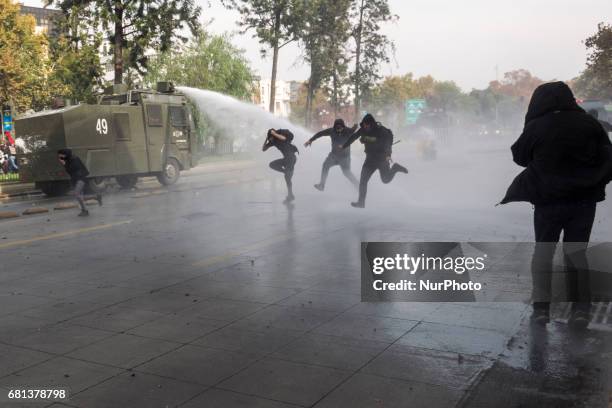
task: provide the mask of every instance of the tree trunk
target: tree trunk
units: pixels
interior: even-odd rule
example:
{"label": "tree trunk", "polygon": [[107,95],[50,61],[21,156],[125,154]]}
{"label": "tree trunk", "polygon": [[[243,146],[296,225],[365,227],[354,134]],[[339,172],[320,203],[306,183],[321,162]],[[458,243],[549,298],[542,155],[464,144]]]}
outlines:
{"label": "tree trunk", "polygon": [[281,15],[281,9],[277,8],[275,12],[273,53],[273,61],[271,78],[270,91],[270,99],[269,110],[272,114],[275,112],[276,82],[277,71],[279,50],[279,43]]}
{"label": "tree trunk", "polygon": [[361,94],[360,96],[361,88],[361,66],[360,66],[362,39],[363,24],[364,4],[364,0],[361,0],[359,22],[355,39],[356,43],[356,59],[354,92],[355,94],[355,117],[358,118],[361,116]]}
{"label": "tree trunk", "polygon": [[116,1],[114,10],[115,16],[114,45],[114,84],[121,84],[123,80],[124,65],[123,60],[123,43],[124,39],[123,26],[123,5],[118,1]]}
{"label": "tree trunk", "polygon": [[308,84],[307,98],[306,102],[305,123],[305,128],[309,128],[312,122],[312,113],[314,94],[313,75],[311,74]]}

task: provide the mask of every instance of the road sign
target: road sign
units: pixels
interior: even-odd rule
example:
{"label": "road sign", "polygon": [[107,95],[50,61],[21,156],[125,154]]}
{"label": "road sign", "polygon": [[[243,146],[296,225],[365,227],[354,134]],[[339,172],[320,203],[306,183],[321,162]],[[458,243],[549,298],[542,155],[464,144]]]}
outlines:
{"label": "road sign", "polygon": [[12,121],[12,116],[10,110],[5,110],[3,113],[2,119],[3,125],[3,131],[12,131],[13,126]]}
{"label": "road sign", "polygon": [[416,124],[417,120],[427,107],[426,101],[423,99],[408,99],[405,103],[405,123],[408,125]]}

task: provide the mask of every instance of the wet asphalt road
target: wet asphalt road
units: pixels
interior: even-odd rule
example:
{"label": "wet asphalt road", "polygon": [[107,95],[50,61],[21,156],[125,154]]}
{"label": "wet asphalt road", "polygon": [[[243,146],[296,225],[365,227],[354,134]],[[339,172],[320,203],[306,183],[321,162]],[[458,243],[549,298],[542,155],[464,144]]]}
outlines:
{"label": "wet asphalt road", "polygon": [[[551,323],[546,331],[528,325],[529,307],[519,303],[416,303],[367,304],[360,302],[360,241],[530,241],[532,237],[529,206],[493,207],[516,169],[508,166],[491,167],[489,163],[505,160],[507,152],[473,151],[476,161],[448,155],[435,162],[420,162],[409,156],[411,174],[385,187],[374,177],[366,210],[350,209],[355,193],[336,168],[331,170],[328,191],[322,194],[311,187],[317,180],[318,158],[296,170],[296,204],[282,205],[285,189],[282,178],[267,169],[264,162],[217,172],[193,172],[167,190],[148,181],[136,190],[107,194],[103,207],[92,206],[90,218],[78,218],[75,208],[0,222],[0,382],[2,407],[311,407],[541,407],[606,406],[609,397],[612,333],[601,326],[578,335],[569,332],[563,318]],[[8,400],[8,389],[66,388],[71,398],[57,402]],[[609,204],[603,204],[594,233],[595,240],[612,241]],[[20,211],[34,205],[53,207],[58,200],[39,199],[4,203],[3,209]]]}

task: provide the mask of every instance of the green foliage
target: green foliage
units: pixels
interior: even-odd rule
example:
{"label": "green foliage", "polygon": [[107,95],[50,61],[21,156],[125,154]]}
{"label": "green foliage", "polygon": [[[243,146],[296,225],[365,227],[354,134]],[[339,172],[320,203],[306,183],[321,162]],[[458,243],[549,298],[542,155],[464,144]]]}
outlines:
{"label": "green foliage", "polygon": [[95,24],[90,11],[86,8],[75,7],[70,13],[63,14],[61,18],[54,21],[58,28],[58,34],[50,40],[50,58],[53,63],[52,77],[54,81],[64,85],[66,89],[63,96],[77,102],[96,103],[96,97],[103,85],[104,70],[101,63],[99,50],[103,41],[101,33],[90,32],[89,27]]}
{"label": "green foliage", "polygon": [[22,111],[28,109],[42,109],[50,103],[52,96],[63,93],[62,86],[51,78],[52,68],[48,56],[47,50],[48,44],[45,36],[41,34],[36,34],[34,17],[27,15],[21,15],[19,4],[10,0],[0,0],[0,103],[5,104],[12,102],[17,111]]}
{"label": "green foliage", "polygon": [[222,4],[227,8],[235,10],[239,12],[241,19],[238,23],[242,30],[241,34],[245,34],[250,30],[254,30],[259,41],[262,46],[260,51],[264,58],[273,46],[280,46],[295,39],[296,24],[299,24],[300,18],[301,2],[296,0],[221,0]]}
{"label": "green foliage", "polygon": [[354,42],[353,54],[355,62],[355,70],[351,76],[355,95],[355,111],[359,114],[362,96],[367,99],[373,87],[380,78],[380,64],[390,62],[390,53],[394,52],[394,43],[380,31],[383,23],[396,20],[398,16],[392,14],[388,4],[388,0],[352,0],[351,11],[351,23],[354,28],[351,34]]}
{"label": "green foliage", "polygon": [[342,98],[342,88],[346,83],[348,59],[345,55],[344,48],[350,36],[349,12],[350,0],[311,0],[303,11],[303,21],[298,34],[304,50],[303,59],[310,64],[310,76],[308,82],[308,88],[305,117],[305,124],[309,127],[311,116],[314,96],[325,82],[332,99],[332,104],[336,111],[339,106]]}
{"label": "green foliage", "polygon": [[192,39],[186,46],[174,49],[157,55],[151,61],[148,72],[144,79],[145,85],[152,87],[159,81],[169,80],[174,82],[175,84],[216,91],[242,99],[249,99],[253,92],[254,75],[242,51],[233,45],[228,35],[211,35],[204,33]]}
{"label": "green foliage", "polygon": [[597,32],[585,40],[585,44],[590,53],[587,60],[587,67],[583,73],[574,81],[574,89],[579,97],[586,98],[597,98],[612,99],[612,25],[609,24],[599,23]]}
{"label": "green foliage", "polygon": [[91,24],[89,30],[95,32],[103,32],[112,49],[115,68],[115,83],[122,83],[124,71],[131,68],[143,75],[146,71],[149,57],[146,51],[154,49],[164,52],[170,49],[176,39],[183,41],[187,40],[182,31],[186,26],[195,34],[199,27],[198,18],[200,14],[200,8],[194,4],[194,0],[116,0],[112,1],[106,0],[51,0],[51,4],[56,4],[69,19],[73,17],[73,13],[87,11],[92,17]]}

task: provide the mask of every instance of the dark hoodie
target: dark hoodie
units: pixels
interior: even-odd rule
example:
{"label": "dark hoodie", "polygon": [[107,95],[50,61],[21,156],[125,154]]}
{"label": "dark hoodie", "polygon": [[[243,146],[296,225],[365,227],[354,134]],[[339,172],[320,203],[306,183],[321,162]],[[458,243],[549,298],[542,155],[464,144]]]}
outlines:
{"label": "dark hoodie", "polygon": [[612,177],[612,163],[609,138],[599,123],[578,106],[569,87],[564,82],[555,82],[541,85],[535,90],[530,102],[526,116],[523,133],[511,148],[514,162],[526,169],[518,175],[510,186],[501,204],[517,201],[526,201],[536,205],[582,201],[603,201],[605,197],[605,187]]}
{"label": "dark hoodie", "polygon": [[[366,156],[383,159],[392,155],[393,133],[378,122],[374,118],[371,114],[366,114],[360,124],[360,129],[352,135],[344,145],[345,149],[356,140],[359,138],[364,145]],[[371,125],[369,129],[365,130],[363,126],[365,124]]]}
{"label": "dark hoodie", "polygon": [[[309,141],[312,142],[323,136],[330,136],[331,140],[331,154],[340,157],[346,157],[350,156],[350,148],[342,149],[342,146],[348,141],[350,137],[356,129],[356,127],[351,128],[347,128],[343,120],[341,119],[336,119],[332,128],[325,129],[315,134]],[[336,129],[341,126],[344,129],[340,132],[337,132]]]}
{"label": "dark hoodie", "polygon": [[61,154],[65,156],[66,160],[64,166],[65,170],[70,176],[73,184],[80,180],[85,182],[89,173],[88,169],[86,167],[78,157],[73,155],[71,149],[62,149],[58,151],[58,155]]}

